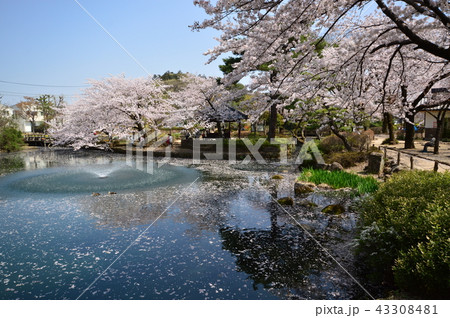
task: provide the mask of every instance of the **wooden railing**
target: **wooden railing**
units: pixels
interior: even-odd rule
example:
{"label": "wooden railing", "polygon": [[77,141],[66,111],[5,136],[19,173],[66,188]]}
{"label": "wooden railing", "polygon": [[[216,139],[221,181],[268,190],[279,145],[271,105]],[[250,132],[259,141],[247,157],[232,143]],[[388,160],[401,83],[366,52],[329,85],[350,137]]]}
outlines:
{"label": "wooden railing", "polygon": [[42,133],[24,133],[24,142],[30,145],[39,146],[45,146],[51,144],[51,139],[49,135]]}
{"label": "wooden railing", "polygon": [[415,157],[421,159],[429,161],[434,162],[434,166],[433,170],[438,172],[439,166],[440,165],[444,165],[449,167],[450,169],[450,163],[441,160],[433,159],[417,154],[415,154],[399,149],[391,147],[383,146],[384,147],[379,147],[384,149],[384,157],[386,160],[387,156],[387,150],[389,150],[397,152],[397,160],[396,162],[398,166],[401,162],[401,158],[402,154],[403,154],[410,157],[409,165],[411,170],[413,170],[415,165]]}

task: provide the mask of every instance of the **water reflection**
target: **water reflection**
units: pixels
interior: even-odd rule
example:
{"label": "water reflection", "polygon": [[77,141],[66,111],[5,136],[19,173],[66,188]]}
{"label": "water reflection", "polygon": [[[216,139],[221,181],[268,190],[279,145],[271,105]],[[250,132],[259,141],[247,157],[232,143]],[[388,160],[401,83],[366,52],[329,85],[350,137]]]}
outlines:
{"label": "water reflection", "polygon": [[[118,178],[117,182],[123,184],[125,179],[139,180],[132,171],[123,168],[124,157],[112,154],[57,152],[44,151],[39,153],[22,154],[25,163],[23,169],[53,167],[49,169],[22,172],[0,178],[0,190],[9,189],[0,202],[0,281],[7,282],[0,289],[0,299],[27,298],[74,299],[145,229],[156,220],[148,232],[85,295],[85,299],[278,299],[308,298],[337,299],[353,297],[353,286],[348,279],[310,238],[271,198],[290,194],[291,179],[273,184],[267,171],[257,168],[246,172],[218,163],[210,163],[196,167],[199,171],[187,168],[189,161],[175,161],[172,170],[178,178],[154,187],[125,188],[109,195],[105,187],[98,196],[91,196],[88,180],[83,191],[67,191],[27,192],[21,189],[19,195],[13,195],[10,185],[18,178],[24,182],[38,181],[34,185],[43,187],[42,181],[31,177],[81,169],[91,173],[89,178],[109,176],[97,182],[111,182],[117,172],[123,173],[123,179]],[[317,223],[328,220],[309,211],[307,215]],[[191,188],[186,181],[197,175],[203,176]],[[290,211],[304,221],[305,211]],[[59,181],[75,186],[66,176]]]}
{"label": "water reflection", "polygon": [[5,173],[10,173],[12,172],[21,170],[25,168],[25,162],[23,158],[19,156],[15,155],[11,156],[12,155],[7,155],[9,156],[0,157],[0,176]]}
{"label": "water reflection", "polygon": [[[290,223],[285,214],[274,201],[269,198],[266,204],[270,220],[270,228],[249,228],[229,227],[221,228],[219,232],[223,240],[222,248],[230,252],[236,259],[236,264],[239,271],[245,272],[252,281],[253,289],[263,288],[274,292],[283,298],[296,299],[307,299],[326,298],[327,290],[320,285],[318,286],[312,282],[323,270],[323,260],[326,256],[323,251],[300,227]],[[277,187],[270,187],[271,193],[276,198]]]}
{"label": "water reflection", "polygon": [[[100,227],[125,228],[131,228],[136,226],[150,224],[159,217],[164,218],[168,216],[163,214],[167,206],[167,200],[162,200],[157,196],[147,194],[147,193],[140,192],[138,193],[116,194],[97,196],[83,197],[80,201],[80,210],[90,216],[96,223]],[[158,192],[162,195],[162,190]]]}
{"label": "water reflection", "polygon": [[307,278],[311,275],[317,273],[321,270],[321,263],[319,260],[324,256],[315,243],[300,233],[298,229],[291,226],[285,225],[269,230],[255,230],[228,228],[221,229],[220,234],[223,240],[223,248],[231,252],[236,258],[236,263],[240,271],[246,272],[253,281],[253,288],[257,289],[259,285],[267,289],[294,288],[307,287],[311,285]]}

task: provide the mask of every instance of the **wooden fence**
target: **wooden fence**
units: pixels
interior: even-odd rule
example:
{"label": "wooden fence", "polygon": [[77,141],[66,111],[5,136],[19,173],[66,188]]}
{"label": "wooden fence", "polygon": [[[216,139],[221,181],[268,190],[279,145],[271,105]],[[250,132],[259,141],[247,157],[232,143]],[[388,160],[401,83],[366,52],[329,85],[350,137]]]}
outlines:
{"label": "wooden fence", "polygon": [[409,157],[409,165],[411,170],[415,169],[416,158],[434,162],[433,172],[434,171],[438,171],[440,165],[441,165],[445,166],[444,170],[450,170],[450,163],[435,159],[431,159],[421,155],[417,154],[413,154],[396,148],[384,146],[385,147],[379,147],[384,149],[384,159],[388,158],[387,157],[387,152],[388,150],[395,151],[397,154],[397,160],[396,162],[399,166],[402,158],[402,154],[408,157]]}
{"label": "wooden fence", "polygon": [[48,135],[41,133],[25,133],[23,137],[24,137],[24,142],[28,144],[28,145],[37,146],[45,146],[51,144],[51,139]]}

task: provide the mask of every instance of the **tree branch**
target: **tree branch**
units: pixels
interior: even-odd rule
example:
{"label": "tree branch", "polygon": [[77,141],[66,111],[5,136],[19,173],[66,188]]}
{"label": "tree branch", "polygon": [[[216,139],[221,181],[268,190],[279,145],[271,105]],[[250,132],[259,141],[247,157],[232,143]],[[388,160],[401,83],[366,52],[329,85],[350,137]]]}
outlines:
{"label": "tree branch", "polygon": [[445,48],[438,45],[422,38],[407,26],[405,22],[400,19],[394,12],[387,7],[383,0],[375,0],[379,7],[386,16],[393,22],[394,22],[398,29],[400,31],[414,43],[420,48],[429,53],[442,58],[450,61],[450,48]]}
{"label": "tree branch", "polygon": [[421,100],[422,100],[435,84],[444,79],[450,77],[450,71],[449,71],[434,79],[430,81],[420,95],[412,102],[412,106],[417,109],[417,111],[427,108],[422,105],[418,107],[417,106]]}

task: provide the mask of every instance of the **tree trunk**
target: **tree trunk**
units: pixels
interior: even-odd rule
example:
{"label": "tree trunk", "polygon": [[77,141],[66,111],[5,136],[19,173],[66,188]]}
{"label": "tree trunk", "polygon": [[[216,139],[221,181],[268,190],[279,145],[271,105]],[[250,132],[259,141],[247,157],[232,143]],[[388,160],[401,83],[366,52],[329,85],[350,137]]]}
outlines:
{"label": "tree trunk", "polygon": [[222,138],[223,136],[221,124],[221,122],[217,122],[218,132],[219,138]]}
{"label": "tree trunk", "polygon": [[388,126],[389,136],[390,141],[392,144],[396,144],[397,142],[394,129],[394,119],[392,114],[388,112],[389,116]]}
{"label": "tree trunk", "polygon": [[384,134],[388,133],[388,114],[389,114],[388,112],[384,112],[383,114],[383,118],[382,133]]}
{"label": "tree trunk", "polygon": [[409,114],[406,116],[407,120],[405,123],[405,144],[404,148],[407,149],[413,149],[415,148],[414,139],[415,135],[414,122],[414,114]]}
{"label": "tree trunk", "polygon": [[439,111],[437,118],[437,123],[435,141],[434,150],[434,154],[439,154],[439,147],[441,135],[442,128],[445,118],[445,116],[447,109],[446,109]]}
{"label": "tree trunk", "polygon": [[271,106],[270,111],[269,124],[269,128],[268,137],[270,139],[275,138],[276,134],[277,118],[277,107],[275,103]]}
{"label": "tree trunk", "polygon": [[435,154],[439,154],[440,135],[441,133],[441,124],[439,120],[438,119],[437,124],[435,140],[434,149],[433,153]]}
{"label": "tree trunk", "polygon": [[405,85],[401,85],[402,104],[408,111],[406,116],[405,127],[405,144],[404,148],[407,149],[413,149],[415,148],[414,141],[415,134],[414,123],[414,116],[415,118],[414,108],[412,108],[408,107],[407,94],[408,96],[407,86]]}
{"label": "tree trunk", "polygon": [[350,152],[353,150],[349,143],[348,144],[347,138],[343,135],[336,129],[334,127],[330,126],[331,130],[338,138],[342,140],[343,143],[346,150]]}
{"label": "tree trunk", "polygon": [[385,112],[383,115],[383,131],[386,127],[387,131],[384,131],[384,133],[388,132],[389,134],[389,144],[396,144],[397,142],[394,129],[394,119],[392,114],[388,112]]}
{"label": "tree trunk", "polygon": [[305,142],[306,138],[305,133],[305,128],[302,127],[301,130],[301,137]]}
{"label": "tree trunk", "polygon": [[240,120],[238,123],[238,138],[241,139],[241,135],[242,125]]}

